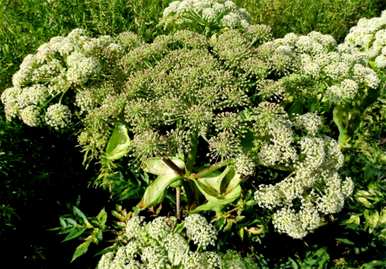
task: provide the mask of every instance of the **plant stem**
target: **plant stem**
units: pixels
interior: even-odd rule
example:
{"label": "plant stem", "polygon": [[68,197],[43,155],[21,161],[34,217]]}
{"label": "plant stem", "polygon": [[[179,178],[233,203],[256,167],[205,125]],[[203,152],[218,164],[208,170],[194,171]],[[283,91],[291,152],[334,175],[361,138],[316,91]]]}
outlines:
{"label": "plant stem", "polygon": [[179,186],[177,187],[176,188],[176,217],[179,221],[181,217],[180,203],[181,203],[180,199],[181,195],[181,187]]}
{"label": "plant stem", "polygon": [[344,126],[347,126],[349,124],[343,120],[344,116],[348,116],[346,115],[344,115],[344,110],[339,108],[340,107],[335,107],[333,111],[333,120],[337,127],[339,131],[339,135],[338,140],[339,144],[342,148],[346,146],[347,141],[349,138],[348,134],[347,133],[347,128]]}
{"label": "plant stem", "polygon": [[187,171],[192,171],[192,169],[194,165],[196,158],[197,153],[198,135],[199,134],[195,133],[192,135],[191,142],[192,147],[188,155],[186,165]]}

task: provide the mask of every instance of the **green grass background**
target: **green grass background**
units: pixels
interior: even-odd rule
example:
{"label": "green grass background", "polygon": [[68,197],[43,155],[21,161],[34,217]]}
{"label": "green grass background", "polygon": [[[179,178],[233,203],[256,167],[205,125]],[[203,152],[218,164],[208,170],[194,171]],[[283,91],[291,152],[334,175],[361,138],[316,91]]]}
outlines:
{"label": "green grass background", "polygon": [[[171,0],[0,0],[0,91],[10,84],[11,75],[17,70],[18,66],[25,55],[32,52],[41,44],[47,41],[53,36],[67,33],[72,29],[78,27],[84,28],[95,34],[111,34],[129,30],[137,32],[148,40],[153,38],[157,33],[156,28],[159,16]],[[269,24],[272,28],[275,36],[281,36],[289,32],[305,33],[315,30],[334,35],[338,40],[342,40],[350,27],[356,23],[359,18],[365,16],[369,17],[379,15],[382,8],[383,0],[234,0],[238,5],[244,7],[251,13],[253,22]]]}
{"label": "green grass background", "polygon": [[303,33],[307,33],[313,31],[319,31],[323,33],[333,35],[338,41],[342,41],[349,30],[349,28],[356,24],[360,17],[370,17],[379,16],[382,10],[386,8],[386,2],[383,0],[234,0],[238,5],[246,8],[252,16],[253,22],[267,24],[271,26],[275,36],[280,37],[290,32]]}

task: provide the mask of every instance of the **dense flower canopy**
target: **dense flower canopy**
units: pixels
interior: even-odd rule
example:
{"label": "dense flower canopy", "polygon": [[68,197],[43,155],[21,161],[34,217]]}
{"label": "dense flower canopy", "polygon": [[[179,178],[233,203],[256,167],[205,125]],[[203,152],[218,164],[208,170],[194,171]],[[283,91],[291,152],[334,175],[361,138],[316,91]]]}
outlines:
{"label": "dense flower canopy", "polygon": [[[351,103],[358,95],[378,86],[378,77],[365,63],[360,55],[337,52],[335,40],[330,36],[314,32],[304,36],[289,34],[280,39],[271,40],[268,27],[261,25],[252,25],[241,31],[228,29],[208,39],[204,35],[185,30],[157,37],[152,43],[144,43],[132,33],[123,33],[115,38],[104,36],[97,38],[89,38],[80,30],[75,30],[66,37],[57,37],[39,48],[36,54],[28,56],[14,77],[14,87],[6,90],[2,97],[9,118],[17,116],[30,126],[46,125],[58,130],[74,125],[81,126],[78,141],[88,159],[100,159],[102,165],[116,160],[104,154],[113,130],[119,122],[127,129],[128,148],[119,158],[124,156],[130,167],[139,167],[153,157],[177,157],[185,163],[187,169],[227,160],[240,177],[255,177],[256,168],[277,171],[263,182],[258,182],[255,198],[259,207],[272,211],[273,223],[277,230],[299,239],[323,224],[325,216],[339,212],[343,208],[344,199],[351,194],[353,188],[351,179],[342,180],[338,173],[344,161],[338,143],[323,132],[323,105]],[[310,100],[319,100],[316,109],[308,106]],[[53,72],[38,74],[49,67]],[[304,104],[302,110],[293,109],[300,104]]]}
{"label": "dense flower canopy", "polygon": [[[197,187],[212,206],[207,208],[217,212],[240,196],[242,180],[255,180],[254,198],[259,210],[264,210],[272,216],[272,223],[277,230],[294,238],[302,238],[324,224],[327,215],[338,213],[353,190],[353,181],[349,178],[344,179],[338,174],[345,161],[341,149],[347,142],[347,126],[351,108],[359,105],[379,87],[380,80],[368,63],[367,58],[380,57],[385,13],[379,18],[363,19],[351,31],[344,44],[338,46],[332,36],[314,32],[304,35],[290,33],[281,38],[272,39],[269,26],[247,24],[247,14],[236,7],[232,1],[184,1],[173,1],[164,12],[164,19],[185,20],[187,14],[194,14],[207,21],[217,21],[216,33],[208,37],[201,31],[178,30],[156,37],[152,43],[145,43],[133,33],[122,33],[115,37],[108,36],[90,37],[83,30],[75,29],[65,37],[55,37],[40,47],[35,54],[27,56],[13,77],[13,87],[6,89],[1,96],[8,119],[18,118],[30,126],[47,126],[55,130],[70,129],[76,133],[86,161],[98,160],[102,166],[100,179],[107,180],[112,172],[129,170],[161,176],[188,177],[204,167],[226,163],[198,180]],[[325,125],[325,115],[333,113],[333,120],[339,130],[339,142],[330,137]],[[155,168],[165,157],[176,162],[178,172],[162,171]],[[371,45],[359,43],[360,33],[365,34],[369,42],[375,40],[371,51],[377,50],[378,55],[369,55],[365,49]],[[212,183],[233,175],[230,189],[224,190],[223,183]],[[140,202],[143,208],[162,202],[162,195],[156,199]],[[268,177],[261,180],[256,171],[267,170]],[[119,129],[118,146],[113,142],[114,132]],[[171,177],[170,182],[162,183],[165,189],[175,180]],[[221,205],[213,206],[214,196]],[[121,150],[114,153],[114,144]],[[230,16],[237,22],[229,23]]]}

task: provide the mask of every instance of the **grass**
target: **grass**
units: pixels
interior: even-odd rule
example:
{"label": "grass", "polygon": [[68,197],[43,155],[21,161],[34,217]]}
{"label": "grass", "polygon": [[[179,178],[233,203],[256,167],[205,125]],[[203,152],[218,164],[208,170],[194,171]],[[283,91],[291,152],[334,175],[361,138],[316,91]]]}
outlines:
{"label": "grass", "polygon": [[313,31],[319,31],[326,34],[332,34],[338,41],[342,41],[350,28],[362,17],[368,17],[379,16],[382,9],[386,8],[383,0],[233,0],[240,6],[244,7],[250,12],[255,23],[269,24],[272,28],[275,36],[280,37],[289,32],[306,33]]}
{"label": "grass", "polygon": [[170,1],[156,0],[136,0],[132,1],[126,0],[0,0],[0,90],[10,85],[12,74],[17,71],[19,64],[26,55],[33,52],[40,45],[48,40],[53,36],[67,34],[71,29],[79,27],[86,29],[92,33],[97,34],[112,34],[124,31],[136,31],[146,39],[152,39],[155,33],[155,29],[159,17],[164,9]]}
{"label": "grass", "polygon": [[[163,9],[173,0],[0,0],[0,90],[10,85],[12,74],[17,70],[20,63],[27,54],[31,53],[41,44],[49,40],[52,36],[66,34],[72,29],[78,27],[86,29],[95,34],[113,34],[128,30],[137,32],[147,40],[151,40],[157,33],[156,26]],[[234,0],[238,5],[246,8],[251,14],[254,22],[267,24],[271,26],[275,36],[282,36],[289,32],[305,33],[315,30],[334,35],[338,40],[342,40],[351,26],[355,24],[360,17],[380,15],[383,0],[247,0]]]}

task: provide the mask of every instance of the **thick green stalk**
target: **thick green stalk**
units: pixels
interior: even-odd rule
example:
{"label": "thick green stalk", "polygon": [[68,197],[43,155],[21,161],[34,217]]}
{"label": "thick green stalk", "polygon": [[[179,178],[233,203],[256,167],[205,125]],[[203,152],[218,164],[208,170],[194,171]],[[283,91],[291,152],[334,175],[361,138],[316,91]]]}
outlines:
{"label": "thick green stalk", "polygon": [[334,108],[333,113],[333,120],[337,127],[339,131],[339,135],[338,140],[339,144],[341,147],[345,147],[349,139],[349,137],[347,131],[346,123],[347,123],[344,118],[347,116],[345,112],[338,106]]}

